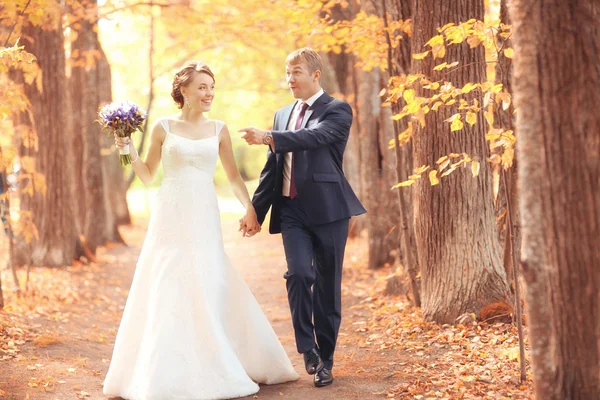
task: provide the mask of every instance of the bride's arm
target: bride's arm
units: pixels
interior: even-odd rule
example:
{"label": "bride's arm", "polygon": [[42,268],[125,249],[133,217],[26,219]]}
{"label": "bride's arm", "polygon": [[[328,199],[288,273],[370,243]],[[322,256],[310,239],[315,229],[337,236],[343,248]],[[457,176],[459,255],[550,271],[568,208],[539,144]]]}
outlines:
{"label": "bride's arm", "polygon": [[[153,180],[161,160],[161,149],[166,133],[159,123],[155,123],[151,129],[150,143],[145,161],[144,162],[133,147],[133,143],[129,143],[132,150],[132,168],[140,180],[147,185]],[[127,144],[127,139],[116,138],[117,147],[122,147],[121,145]]]}
{"label": "bride's arm", "polygon": [[227,125],[224,125],[219,135],[219,156],[230,184],[235,195],[245,208],[253,207],[251,201],[247,188],[239,172],[234,156],[232,146],[232,142]]}
{"label": "bride's arm", "polygon": [[255,233],[260,230],[260,226],[246,186],[240,174],[233,153],[232,142],[228,128],[225,124],[219,135],[219,156],[229,182],[236,197],[246,209],[245,223],[247,231]]}

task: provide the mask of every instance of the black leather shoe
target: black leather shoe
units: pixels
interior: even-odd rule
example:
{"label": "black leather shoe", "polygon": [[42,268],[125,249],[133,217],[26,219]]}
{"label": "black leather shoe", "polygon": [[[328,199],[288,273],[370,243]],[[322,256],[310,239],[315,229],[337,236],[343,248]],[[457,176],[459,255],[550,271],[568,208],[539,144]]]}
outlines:
{"label": "black leather shoe", "polygon": [[304,353],[304,357],[305,367],[308,374],[313,375],[322,369],[324,365],[322,360],[316,348],[309,351]]}
{"label": "black leather shoe", "polygon": [[330,385],[334,380],[332,373],[332,371],[326,368],[323,368],[314,375],[314,385],[317,387],[322,387]]}

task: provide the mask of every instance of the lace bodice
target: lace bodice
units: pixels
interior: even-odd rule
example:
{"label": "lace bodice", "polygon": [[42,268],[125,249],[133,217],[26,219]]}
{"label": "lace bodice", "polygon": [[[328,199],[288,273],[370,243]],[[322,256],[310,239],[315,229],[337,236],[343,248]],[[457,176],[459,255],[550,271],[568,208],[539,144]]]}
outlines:
{"label": "lace bodice", "polygon": [[218,138],[220,132],[224,125],[223,121],[215,121],[216,124],[215,135],[200,139],[190,139],[171,133],[168,119],[165,118],[158,121],[166,131],[166,136],[162,146],[162,159],[164,171],[164,179],[176,179],[195,180],[203,178],[213,180],[218,156],[219,142]]}

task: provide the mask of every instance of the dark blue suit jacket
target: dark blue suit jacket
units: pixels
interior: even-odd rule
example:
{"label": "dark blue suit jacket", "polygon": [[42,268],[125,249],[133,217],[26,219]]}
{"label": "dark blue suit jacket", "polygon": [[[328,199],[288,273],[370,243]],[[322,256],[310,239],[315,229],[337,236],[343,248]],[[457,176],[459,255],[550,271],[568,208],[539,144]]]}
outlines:
{"label": "dark blue suit jacket", "polygon": [[282,197],[284,153],[293,152],[294,178],[297,191],[296,204],[306,215],[311,224],[317,225],[329,223],[361,214],[366,212],[347,181],[343,172],[343,155],[348,139],[352,122],[352,110],[348,103],[335,99],[324,92],[306,112],[301,129],[293,131],[287,129],[296,102],[277,111],[273,124],[274,152],[269,150],[267,161],[261,175],[259,185],[252,199],[260,224],[264,222],[268,209],[272,207],[269,233],[281,233],[280,210]]}

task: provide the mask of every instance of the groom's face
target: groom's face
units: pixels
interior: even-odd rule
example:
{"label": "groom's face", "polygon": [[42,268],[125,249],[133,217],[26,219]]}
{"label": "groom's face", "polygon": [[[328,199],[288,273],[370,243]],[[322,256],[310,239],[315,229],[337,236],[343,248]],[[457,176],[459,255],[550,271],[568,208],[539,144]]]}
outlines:
{"label": "groom's face", "polygon": [[287,63],[286,68],[287,83],[295,99],[306,100],[316,93],[319,90],[318,71],[311,73],[307,64],[303,62],[291,65]]}

